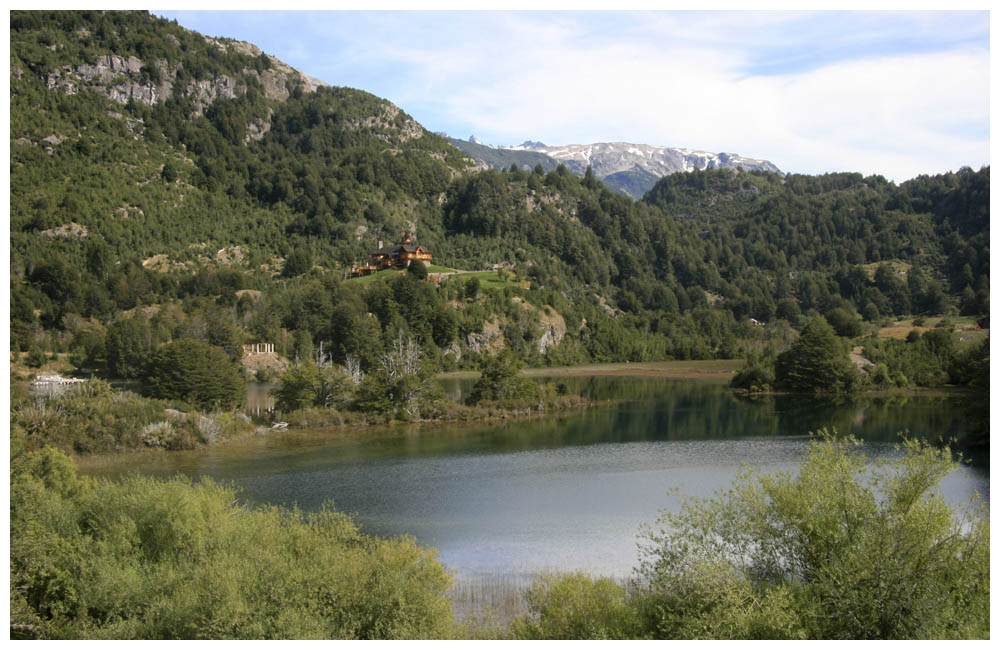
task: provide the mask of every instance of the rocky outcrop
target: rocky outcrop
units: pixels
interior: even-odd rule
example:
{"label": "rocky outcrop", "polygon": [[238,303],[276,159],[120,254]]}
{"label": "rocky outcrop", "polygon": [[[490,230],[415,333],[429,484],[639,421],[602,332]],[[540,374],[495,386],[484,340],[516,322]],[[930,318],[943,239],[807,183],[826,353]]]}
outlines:
{"label": "rocky outcrop", "polygon": [[537,342],[539,353],[544,354],[548,349],[559,345],[565,337],[567,331],[567,327],[564,316],[547,307],[540,311],[540,322],[542,333],[539,337]]}
{"label": "rocky outcrop", "polygon": [[266,378],[274,378],[279,377],[288,369],[291,364],[288,360],[273,352],[271,353],[257,353],[245,356],[240,361],[242,373],[247,380],[258,380]]}
{"label": "rocky outcrop", "polygon": [[499,324],[495,321],[491,320],[484,323],[482,332],[477,333],[471,332],[467,335],[466,340],[467,347],[471,350],[477,353],[493,353],[503,349],[505,345],[504,337]]}
{"label": "rocky outcrop", "polygon": [[[95,91],[120,104],[127,104],[130,100],[148,106],[153,106],[168,99],[177,93],[192,100],[195,106],[195,115],[199,115],[218,98],[231,99],[241,96],[246,92],[246,83],[232,76],[218,75],[212,79],[193,80],[177,88],[177,67],[163,60],[154,60],[151,65],[156,74],[137,57],[109,54],[98,57],[92,64],[68,65],[44,75],[43,80],[48,88],[70,94],[75,94],[84,89]],[[242,70],[242,75],[256,77],[268,98],[284,102],[289,96],[289,81],[298,82],[308,92],[327,84],[303,74],[274,57],[266,56],[269,66],[261,71],[249,68]],[[234,41],[205,38],[221,49],[231,48],[238,52],[251,56],[261,56],[262,52],[253,44]],[[258,141],[270,127],[268,121],[257,119],[249,126],[247,136]]]}
{"label": "rocky outcrop", "polygon": [[142,75],[143,62],[135,56],[124,57],[112,54],[97,57],[93,64],[82,64],[75,66],[66,66],[45,75],[44,82],[49,89],[62,91],[67,94],[75,94],[84,88],[89,89],[104,95],[113,101],[124,105],[131,100],[151,107],[171,95],[175,74],[164,61],[156,61],[153,65],[160,71],[161,81],[156,85]]}
{"label": "rocky outcrop", "polygon": [[423,137],[424,131],[420,124],[407,116],[402,120],[396,120],[401,114],[401,110],[390,102],[386,102],[381,105],[377,114],[368,116],[347,122],[346,127],[353,130],[370,129],[375,129],[382,132],[375,132],[373,136],[389,143],[399,143]]}
{"label": "rocky outcrop", "polygon": [[86,237],[88,234],[87,228],[74,222],[70,222],[51,229],[43,230],[39,234],[52,238],[57,238],[77,239]]}

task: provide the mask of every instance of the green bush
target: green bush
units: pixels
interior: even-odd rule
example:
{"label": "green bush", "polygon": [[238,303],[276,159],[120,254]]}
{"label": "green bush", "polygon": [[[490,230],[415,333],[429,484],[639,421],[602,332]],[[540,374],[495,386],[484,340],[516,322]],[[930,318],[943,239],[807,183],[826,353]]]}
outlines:
{"label": "green bush", "polygon": [[36,345],[32,345],[25,358],[26,365],[32,368],[39,368],[45,364],[47,360],[47,358],[43,350]]}
{"label": "green bush", "polygon": [[363,535],[347,516],[328,509],[312,514],[270,508],[248,509],[236,505],[237,492],[207,480],[197,483],[181,478],[165,481],[134,475],[119,482],[79,479],[69,458],[53,450],[30,452],[12,449],[11,498],[11,631],[14,638],[67,639],[300,639],[442,638],[451,630],[451,605],[445,596],[452,579],[437,561],[435,551],[420,548],[412,538],[379,539]]}
{"label": "green bush", "polygon": [[775,384],[774,367],[774,357],[767,357],[761,358],[751,355],[747,360],[744,366],[733,378],[730,383],[730,387],[755,392],[768,390]]}
{"label": "green bush", "polygon": [[540,388],[538,384],[518,374],[523,365],[508,349],[495,355],[485,355],[480,359],[478,367],[481,375],[474,384],[468,400],[469,404],[474,405],[484,401],[525,400],[534,400],[540,396]]}
{"label": "green bush", "polygon": [[595,579],[580,573],[560,575],[547,575],[535,581],[525,594],[529,609],[529,616],[516,621],[513,627],[514,636],[529,639],[620,639],[635,638],[640,630],[636,611],[627,604],[625,588],[607,578]]}
{"label": "green bush", "polygon": [[343,368],[335,366],[318,367],[313,361],[306,361],[292,365],[281,377],[280,385],[271,392],[276,398],[276,409],[284,413],[311,407],[341,408],[349,401],[354,388],[347,373]]}
{"label": "green bush", "polygon": [[514,623],[515,633],[523,638],[786,639],[901,639],[990,638],[990,559],[988,510],[978,498],[966,508],[953,508],[935,489],[943,478],[959,467],[949,450],[907,440],[893,459],[870,464],[857,441],[820,431],[796,473],[759,474],[748,468],[730,488],[709,499],[691,499],[678,512],[666,514],[644,533],[636,575],[627,588],[578,574],[542,577],[528,591],[529,614]]}
{"label": "green bush", "polygon": [[937,449],[921,442],[905,441],[899,459],[870,466],[855,440],[819,432],[797,474],[760,475],[747,470],[732,487],[712,499],[691,501],[680,513],[663,515],[659,531],[648,534],[638,580],[640,594],[636,599],[648,628],[656,637],[691,638],[829,638],[852,639],[989,638],[989,520],[983,503],[976,501],[968,511],[956,511],[934,489],[956,466],[948,449]]}

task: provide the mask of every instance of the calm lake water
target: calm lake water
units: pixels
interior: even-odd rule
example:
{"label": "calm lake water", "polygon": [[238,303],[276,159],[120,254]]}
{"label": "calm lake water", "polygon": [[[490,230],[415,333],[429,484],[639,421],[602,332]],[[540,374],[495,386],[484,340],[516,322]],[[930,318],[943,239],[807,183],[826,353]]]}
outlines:
{"label": "calm lake water", "polygon": [[[892,455],[899,431],[933,439],[960,435],[966,428],[966,413],[959,397],[915,396],[834,401],[799,397],[739,398],[720,383],[620,377],[564,378],[570,389],[596,399],[625,399],[630,401],[569,414],[505,422],[453,425],[403,425],[346,430],[286,431],[231,445],[188,452],[154,453],[85,461],[84,472],[114,477],[133,470],[165,477],[179,472],[194,477],[208,476],[241,488],[241,500],[250,504],[276,504],[314,510],[331,501],[337,509],[352,513],[367,532],[382,535],[408,534],[440,551],[442,561],[462,577],[500,574],[529,575],[545,569],[577,570],[625,578],[636,564],[639,526],[655,523],[661,509],[677,510],[684,496],[708,496],[729,484],[746,463],[767,470],[793,470],[808,444],[808,432],[826,426],[864,439],[866,452],[872,456]],[[949,475],[941,489],[955,503],[965,503],[976,492],[989,500],[988,459]],[[455,397],[469,390],[469,380],[449,380],[444,388]]]}

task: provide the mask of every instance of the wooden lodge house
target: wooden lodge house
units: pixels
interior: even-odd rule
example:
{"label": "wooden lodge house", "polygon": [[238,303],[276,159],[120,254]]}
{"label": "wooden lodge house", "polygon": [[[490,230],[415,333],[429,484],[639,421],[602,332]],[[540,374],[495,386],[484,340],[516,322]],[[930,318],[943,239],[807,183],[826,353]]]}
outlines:
{"label": "wooden lodge house", "polygon": [[350,277],[356,277],[369,275],[385,269],[393,268],[406,269],[415,259],[429,265],[433,256],[431,252],[422,246],[415,243],[412,236],[407,235],[401,244],[383,247],[379,241],[379,248],[369,251],[367,264],[352,268]]}

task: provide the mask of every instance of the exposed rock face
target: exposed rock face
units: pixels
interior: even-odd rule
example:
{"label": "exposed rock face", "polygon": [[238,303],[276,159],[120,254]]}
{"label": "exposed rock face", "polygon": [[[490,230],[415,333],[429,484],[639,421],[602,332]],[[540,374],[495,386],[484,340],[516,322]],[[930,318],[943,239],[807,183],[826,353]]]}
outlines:
{"label": "exposed rock face", "polygon": [[47,74],[44,80],[48,88],[62,91],[67,94],[76,94],[83,87],[99,92],[117,103],[124,104],[131,100],[149,106],[165,100],[171,95],[176,72],[170,69],[164,61],[158,61],[153,64],[160,71],[161,79],[160,84],[155,84],[145,79],[141,73],[144,62],[133,56],[125,57],[111,54],[98,57],[93,64],[82,64],[75,66],[67,66]]}
{"label": "exposed rock face", "polygon": [[460,346],[454,343],[452,343],[444,350],[443,355],[452,355],[456,361],[460,361],[462,357],[462,351]]}
{"label": "exposed rock face", "polygon": [[540,320],[542,329],[542,333],[538,340],[538,348],[540,354],[544,354],[551,347],[558,346],[565,337],[567,330],[566,323],[564,317],[556,312],[546,309],[542,309],[540,315]]}
{"label": "exposed rock face", "polygon": [[47,237],[76,238],[82,238],[88,235],[87,228],[74,222],[61,225],[55,228],[44,230],[39,233]]}
{"label": "exposed rock face", "polygon": [[422,137],[424,131],[420,124],[410,118],[406,118],[400,122],[396,119],[401,113],[400,109],[388,101],[380,106],[378,114],[354,120],[346,123],[347,128],[357,130],[370,128],[385,130],[389,130],[393,133],[392,137],[386,133],[375,133],[374,136],[388,143],[404,142]]}
{"label": "exposed rock face", "polygon": [[484,324],[482,333],[469,333],[466,338],[466,342],[469,349],[478,353],[486,352],[491,353],[503,349],[505,343],[503,334],[498,323],[494,321],[488,321]]}
{"label": "exposed rock face", "polygon": [[[232,99],[246,93],[245,83],[227,75],[220,75],[210,80],[203,79],[189,82],[182,88],[176,88],[177,68],[162,60],[152,62],[159,73],[159,82],[153,83],[143,71],[144,62],[137,57],[109,54],[97,58],[94,63],[63,67],[45,75],[44,80],[49,89],[59,90],[67,94],[75,94],[83,88],[93,90],[120,104],[127,104],[130,100],[150,107],[168,99],[176,92],[193,100],[196,108],[195,114],[200,115],[208,105],[219,98]],[[268,56],[269,68],[259,72],[253,69],[244,69],[241,73],[257,77],[267,98],[283,101],[289,97],[288,83],[291,78],[298,78],[307,92],[328,84],[307,76],[275,58]],[[252,56],[261,56],[261,50],[251,43],[223,41],[206,37],[206,40],[223,50],[228,48]],[[267,129],[260,124],[251,125],[248,137],[259,140]]]}
{"label": "exposed rock face", "polygon": [[114,111],[109,111],[107,114],[112,118],[125,121],[126,128],[133,137],[134,140],[138,140],[141,135],[144,125],[144,121],[140,118],[133,118]]}
{"label": "exposed rock face", "polygon": [[266,119],[255,119],[248,124],[245,142],[261,140],[271,127],[270,121],[274,111],[269,108]]}
{"label": "exposed rock face", "polygon": [[[235,99],[247,93],[247,77],[256,78],[267,98],[278,101],[288,100],[292,88],[299,84],[307,93],[329,84],[303,74],[276,58],[263,54],[257,46],[250,43],[204,37],[207,42],[221,50],[234,51],[247,56],[267,58],[267,68],[260,70],[254,67],[243,69],[239,75],[218,75],[211,79],[198,79],[179,84],[177,80],[179,67],[164,60],[145,62],[134,56],[106,55],[98,56],[92,64],[67,65],[43,75],[43,81],[49,89],[73,95],[83,90],[96,92],[122,105],[132,101],[147,106],[154,106],[176,95],[190,99],[194,107],[192,118],[201,115],[217,99]],[[354,120],[346,125],[349,129],[372,129],[374,136],[390,144],[397,144],[422,137],[425,132],[419,123],[403,114],[399,108],[385,101],[374,114]],[[243,140],[247,143],[263,139],[270,129],[273,110],[269,110],[266,117],[257,117],[249,122]],[[112,117],[124,119],[136,138],[141,136],[142,121],[124,117],[116,113]],[[22,74],[21,68],[11,69],[15,76]]]}

